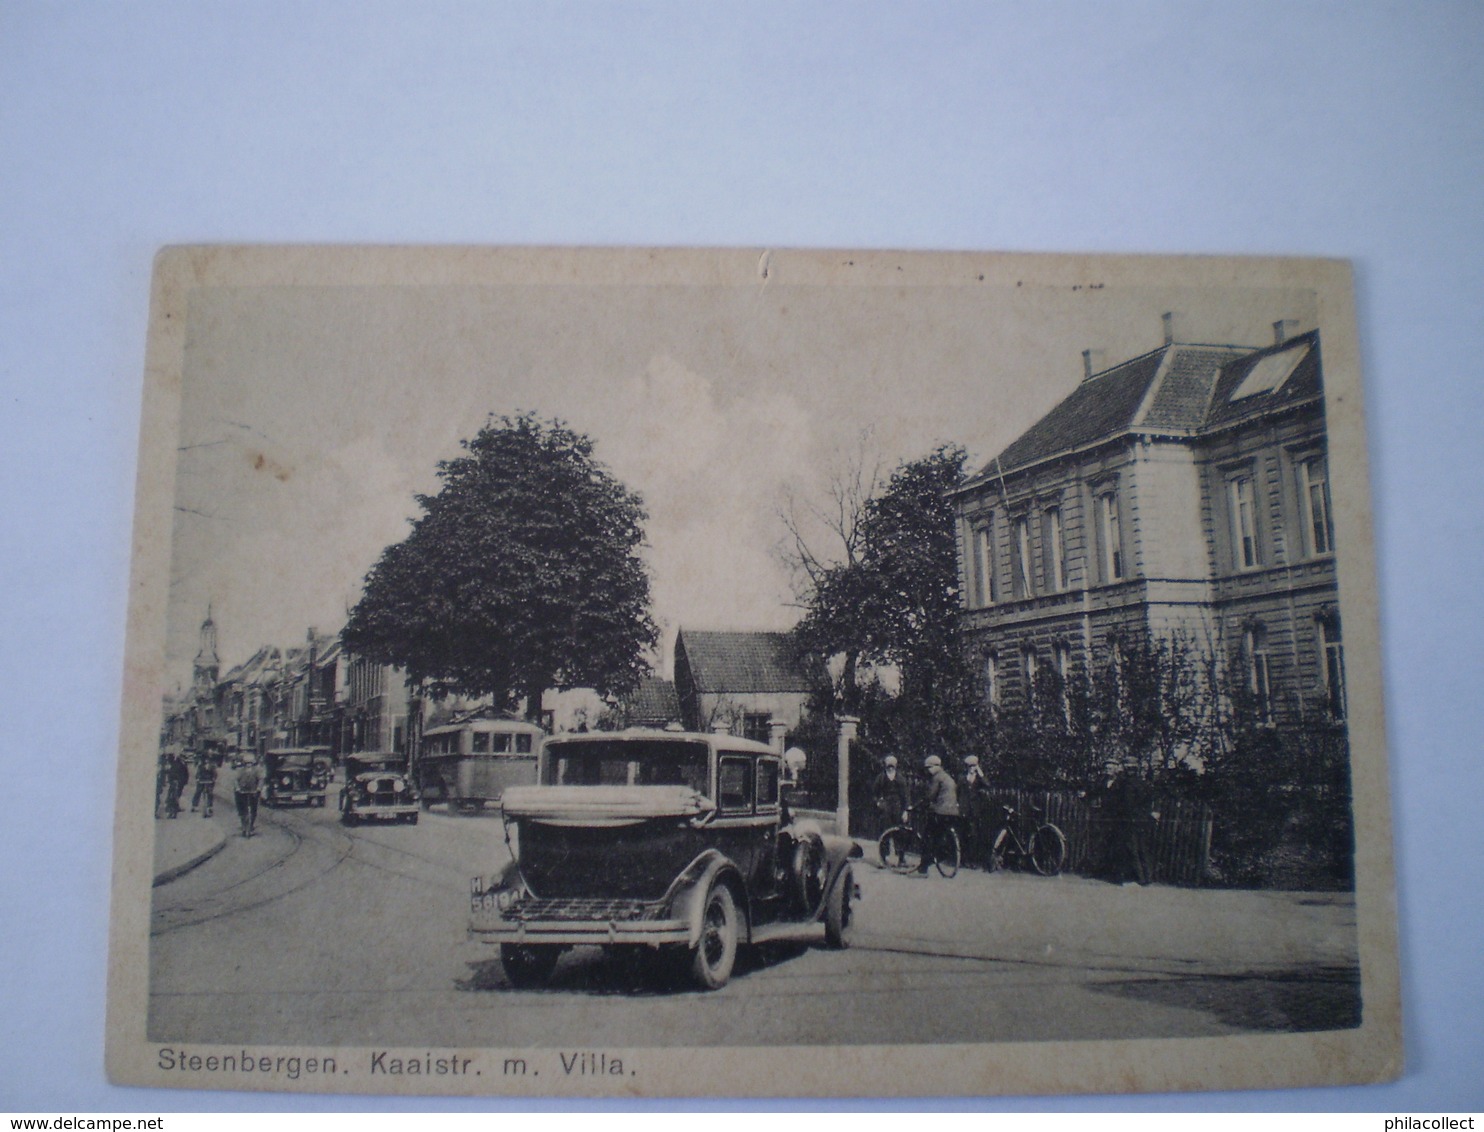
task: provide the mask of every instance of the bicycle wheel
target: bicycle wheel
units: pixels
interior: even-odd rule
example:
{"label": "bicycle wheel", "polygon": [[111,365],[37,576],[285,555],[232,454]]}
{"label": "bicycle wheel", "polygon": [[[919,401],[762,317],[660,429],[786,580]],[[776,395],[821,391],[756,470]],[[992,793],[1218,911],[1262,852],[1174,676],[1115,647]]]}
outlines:
{"label": "bicycle wheel", "polygon": [[878,843],[878,851],[882,864],[886,867],[898,872],[906,872],[916,869],[921,861],[920,847],[915,831],[903,826],[894,826],[883,833]]}
{"label": "bicycle wheel", "polygon": [[961,844],[957,831],[950,827],[946,826],[940,830],[936,840],[935,864],[938,871],[945,879],[955,876],[961,864]]}
{"label": "bicycle wheel", "polygon": [[1031,864],[1041,876],[1054,876],[1059,874],[1064,866],[1067,854],[1067,843],[1064,835],[1055,825],[1048,823],[1038,828],[1032,837],[1030,849]]}

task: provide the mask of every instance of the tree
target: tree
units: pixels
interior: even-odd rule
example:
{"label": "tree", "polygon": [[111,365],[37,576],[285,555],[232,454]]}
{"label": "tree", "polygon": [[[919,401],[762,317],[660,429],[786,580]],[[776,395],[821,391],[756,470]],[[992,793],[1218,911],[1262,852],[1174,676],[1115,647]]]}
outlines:
{"label": "tree", "polygon": [[873,430],[866,428],[858,434],[852,447],[835,451],[823,502],[802,502],[791,493],[778,516],[786,533],[778,554],[792,578],[796,597],[807,612],[795,637],[803,653],[843,658],[838,696],[846,713],[858,711],[860,696],[857,673],[861,655],[869,649],[868,627],[861,613],[862,588],[868,583],[860,565],[867,507],[880,488],[883,461],[876,447]]}
{"label": "tree", "polygon": [[647,669],[642,655],[658,638],[650,611],[649,579],[638,553],[644,539],[642,501],[595,459],[592,441],[558,421],[545,422],[526,414],[494,420],[462,445],[467,455],[439,463],[440,492],[416,498],[422,511],[406,540],[388,547],[371,571],[342,636],[347,650],[402,668],[413,683],[428,682],[434,694],[491,695],[497,708],[510,709],[524,696],[528,717],[537,718],[546,688],[592,687],[602,694],[628,692]]}
{"label": "tree", "polygon": [[972,742],[977,729],[977,694],[962,652],[959,631],[959,580],[954,512],[946,493],[963,481],[966,453],[958,445],[942,445],[923,457],[900,464],[882,489],[863,503],[852,558],[819,572],[796,634],[803,646],[822,656],[846,655],[848,679],[842,679],[842,699],[845,710],[860,711],[865,702],[853,680],[851,658],[897,667],[902,679],[900,695],[879,703],[881,725],[893,732],[893,741],[912,749],[960,748]]}

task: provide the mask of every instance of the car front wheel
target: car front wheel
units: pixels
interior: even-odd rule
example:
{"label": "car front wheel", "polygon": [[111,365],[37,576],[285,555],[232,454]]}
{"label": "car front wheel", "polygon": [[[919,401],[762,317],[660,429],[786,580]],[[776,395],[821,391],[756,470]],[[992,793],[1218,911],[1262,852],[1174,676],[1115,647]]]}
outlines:
{"label": "car front wheel", "polygon": [[855,884],[852,871],[848,865],[842,871],[830,893],[826,908],[826,942],[831,948],[844,949],[850,946],[852,931],[854,888]]}
{"label": "car front wheel", "polygon": [[728,982],[735,963],[739,936],[739,913],[730,889],[725,884],[715,884],[708,893],[703,913],[700,938],[691,955],[691,976],[702,989],[713,990],[721,988]]}

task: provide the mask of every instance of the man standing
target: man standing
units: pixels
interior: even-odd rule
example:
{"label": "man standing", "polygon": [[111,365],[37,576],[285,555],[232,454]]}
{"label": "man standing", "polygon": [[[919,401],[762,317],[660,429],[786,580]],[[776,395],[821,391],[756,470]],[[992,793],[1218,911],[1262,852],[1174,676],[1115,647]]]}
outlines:
{"label": "man standing", "polygon": [[877,835],[894,825],[907,820],[907,811],[910,804],[910,797],[906,781],[898,770],[898,760],[894,755],[888,755],[883,762],[883,768],[873,781],[872,792],[880,825]]}
{"label": "man standing", "polygon": [[203,818],[212,817],[214,802],[214,791],[217,775],[217,769],[214,757],[208,752],[202,754],[197,764],[196,775],[196,789],[194,793],[191,808],[194,813],[201,804]]}
{"label": "man standing", "polygon": [[169,762],[166,773],[167,779],[166,816],[171,819],[176,818],[180,812],[182,795],[190,777],[188,766],[183,758],[177,753],[172,752],[169,757]]}
{"label": "man standing", "polygon": [[1149,848],[1155,822],[1151,792],[1148,784],[1136,770],[1125,768],[1105,786],[1105,799],[1111,826],[1110,869],[1114,883],[1148,885],[1153,877]]}
{"label": "man standing", "polygon": [[234,782],[234,799],[240,822],[243,837],[248,838],[252,836],[257,814],[260,788],[262,784],[262,776],[255,756],[248,754],[244,758],[236,774]]}
{"label": "man standing", "polygon": [[941,837],[955,824],[960,812],[957,800],[957,790],[953,780],[944,769],[939,755],[929,755],[923,765],[928,778],[922,835],[923,857],[917,873],[925,875],[937,859],[936,847]]}
{"label": "man standing", "polygon": [[982,771],[979,756],[969,755],[964,760],[965,772],[958,785],[958,800],[964,818],[965,854],[971,861],[987,861],[988,850],[989,818],[992,806],[988,782]]}

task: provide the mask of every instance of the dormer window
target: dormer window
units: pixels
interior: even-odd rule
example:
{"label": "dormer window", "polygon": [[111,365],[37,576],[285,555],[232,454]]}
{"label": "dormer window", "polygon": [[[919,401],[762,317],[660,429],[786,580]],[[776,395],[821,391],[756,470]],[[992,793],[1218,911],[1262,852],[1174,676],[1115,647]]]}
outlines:
{"label": "dormer window", "polygon": [[1256,363],[1231,394],[1229,400],[1235,402],[1259,394],[1277,391],[1293,373],[1310,350],[1307,344],[1281,351],[1263,358]]}

